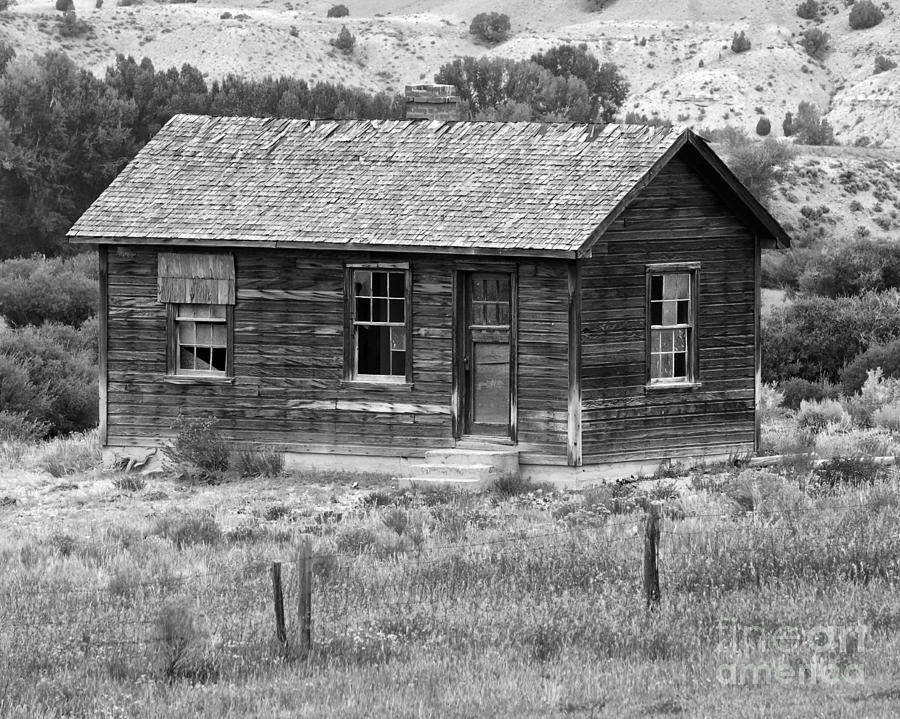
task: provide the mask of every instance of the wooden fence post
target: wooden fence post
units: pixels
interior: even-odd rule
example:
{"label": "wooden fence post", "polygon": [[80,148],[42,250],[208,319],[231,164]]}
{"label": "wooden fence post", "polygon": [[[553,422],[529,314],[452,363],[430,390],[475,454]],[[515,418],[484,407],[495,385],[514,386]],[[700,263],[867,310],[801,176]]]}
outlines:
{"label": "wooden fence post", "polygon": [[271,569],[273,592],[276,636],[285,651],[287,651],[287,635],[285,621],[283,595],[281,576],[281,562],[273,562]]}
{"label": "wooden fence post", "polygon": [[308,658],[311,647],[312,605],[311,599],[312,589],[312,545],[309,536],[303,536],[300,541],[297,558],[298,574],[298,639],[297,644],[300,658]]}
{"label": "wooden fence post", "polygon": [[651,502],[648,506],[648,510],[645,522],[644,547],[642,567],[643,571],[643,587],[648,609],[657,609],[660,601],[660,589],[658,569],[659,525],[659,503]]}

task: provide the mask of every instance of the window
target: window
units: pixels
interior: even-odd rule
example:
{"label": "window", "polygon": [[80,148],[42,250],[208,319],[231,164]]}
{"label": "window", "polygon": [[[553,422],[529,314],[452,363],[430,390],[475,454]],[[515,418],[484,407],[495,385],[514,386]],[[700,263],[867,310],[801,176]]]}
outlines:
{"label": "window", "polygon": [[158,253],[158,301],[166,305],[167,323],[166,382],[207,382],[230,381],[233,376],[233,310],[235,299],[234,261],[231,255],[180,253]]}
{"label": "window", "polygon": [[692,265],[666,266],[653,265],[648,268],[648,337],[649,381],[651,385],[670,385],[696,382],[696,291],[698,266]]}
{"label": "window", "polygon": [[407,267],[388,268],[350,268],[350,310],[351,342],[349,350],[349,379],[385,382],[404,382],[411,379],[409,351],[409,273]]}
{"label": "window", "polygon": [[226,305],[177,304],[175,321],[176,325],[177,359],[174,374],[189,374],[226,376],[228,365],[228,330]]}

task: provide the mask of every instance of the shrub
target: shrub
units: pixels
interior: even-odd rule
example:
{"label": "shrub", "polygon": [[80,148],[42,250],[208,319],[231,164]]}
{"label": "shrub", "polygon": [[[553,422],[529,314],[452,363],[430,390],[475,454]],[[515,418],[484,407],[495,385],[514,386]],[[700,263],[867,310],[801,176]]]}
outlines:
{"label": "shrub", "polygon": [[74,10],[74,4],[73,0],[56,0],[55,5],[55,9],[60,12],[65,13]]}
{"label": "shrub", "polygon": [[814,432],[820,432],[830,424],[839,424],[845,421],[847,417],[843,407],[837,400],[829,399],[821,400],[802,400],[797,416],[797,424],[802,429],[807,429]]}
{"label": "shrub", "polygon": [[809,489],[816,494],[829,494],[842,487],[856,487],[873,484],[877,478],[879,467],[871,457],[836,457],[831,459],[824,465],[816,471],[816,479]]}
{"label": "shrub", "polygon": [[816,19],[819,15],[820,9],[819,3],[815,0],[805,0],[797,6],[796,11],[797,14],[801,19],[810,20]]}
{"label": "shrub", "polygon": [[[600,11],[611,5],[615,0],[587,0],[586,4],[588,11]],[[646,38],[644,38],[641,44],[642,46],[646,44]]]}
{"label": "shrub", "polygon": [[784,119],[782,123],[782,127],[784,136],[787,137],[792,136],[794,131],[793,122],[793,116],[791,112],[787,112]]}
{"label": "shrub", "polygon": [[331,40],[331,44],[337,49],[346,54],[352,53],[355,47],[356,41],[355,36],[350,33],[346,26],[343,26],[337,37]]}
{"label": "shrub", "polygon": [[346,5],[342,4],[337,4],[330,7],[325,15],[329,18],[338,18],[345,17],[349,15],[349,10]]}
{"label": "shrub", "polygon": [[768,138],[761,142],[751,140],[742,133],[731,133],[725,151],[728,166],[748,189],[758,198],[765,198],[774,184],[780,179],[783,169],[793,157],[794,153],[787,143],[779,142],[772,138]]}
{"label": "shrub", "polygon": [[218,422],[213,416],[202,418],[187,418],[180,414],[173,424],[176,435],[174,441],[164,448],[164,452],[169,461],[182,473],[193,468],[201,470],[201,479],[215,479],[218,473],[227,470],[229,465],[228,447],[218,430]]}
{"label": "shrub", "polygon": [[839,395],[840,387],[827,382],[812,382],[795,376],[778,384],[778,391],[783,395],[782,406],[794,410],[798,410],[802,402],[811,400],[816,401],[827,399],[836,399]]}
{"label": "shrub", "polygon": [[833,297],[855,295],[868,291],[878,292],[900,288],[900,245],[892,241],[863,238],[832,246],[824,252],[817,254],[807,266],[799,279],[798,286],[805,293]]}
{"label": "shrub", "polygon": [[232,13],[228,11],[224,11],[220,16],[220,19],[224,20],[231,19],[232,17]]}
{"label": "shrub", "polygon": [[168,539],[179,550],[196,544],[217,545],[223,540],[223,533],[212,515],[207,512],[186,513],[174,509],[157,518],[150,534]]}
{"label": "shrub", "polygon": [[761,117],[758,121],[756,127],[756,131],[757,135],[764,137],[769,135],[771,131],[771,123],[769,119],[765,117]]}
{"label": "shrub", "polygon": [[[24,442],[29,443],[36,442],[44,438],[51,431],[48,423],[33,419],[27,412],[11,412],[5,409],[0,411],[0,442]],[[3,393],[3,382],[5,375],[0,370],[0,406],[5,406],[2,399]]]}
{"label": "shrub", "polygon": [[88,432],[53,439],[41,447],[41,453],[37,463],[39,467],[46,471],[54,477],[60,477],[88,471],[98,466],[102,458],[101,452],[96,432]]}
{"label": "shrub", "polygon": [[120,491],[133,492],[142,491],[146,486],[146,478],[139,474],[126,473],[113,479],[113,486]]}
{"label": "shrub", "polygon": [[873,414],[880,409],[900,402],[900,378],[885,377],[882,368],[878,367],[867,372],[866,378],[857,394],[849,395],[845,398],[846,409],[857,424],[864,427],[873,425]]}
{"label": "shrub", "polygon": [[837,382],[842,368],[871,346],[888,343],[900,337],[900,293],[893,291],[879,293],[869,292],[853,297],[826,298],[822,297],[799,297],[790,305],[773,309],[762,329],[763,381],[779,381],[797,376],[814,382],[823,377]]}
{"label": "shrub", "polygon": [[472,20],[469,27],[469,33],[475,36],[479,39],[490,44],[500,43],[508,39],[510,32],[510,19],[508,15],[495,12],[477,14]]}
{"label": "shrub", "polygon": [[810,28],[805,30],[802,36],[801,43],[808,55],[816,59],[822,59],[829,48],[830,35],[818,28]]}
{"label": "shrub", "polygon": [[281,475],[284,470],[284,454],[271,450],[265,449],[263,450],[248,450],[238,452],[235,459],[235,468],[241,477],[253,477],[258,476],[275,477]]}
{"label": "shrub", "polygon": [[871,0],[860,0],[854,3],[850,11],[849,20],[850,27],[855,30],[871,28],[877,25],[884,19],[884,15],[880,8],[875,5]]}
{"label": "shrub", "polygon": [[733,53],[737,54],[751,50],[751,41],[745,36],[745,32],[743,30],[739,33],[734,33],[733,39],[731,45],[731,49]]}
{"label": "shrub", "polygon": [[879,55],[874,59],[875,67],[874,72],[877,74],[891,70],[897,67],[897,63],[884,55]]}
{"label": "shrub", "polygon": [[797,114],[792,123],[792,130],[798,144],[815,145],[831,145],[835,144],[833,129],[828,121],[821,117],[817,107],[810,103],[802,101],[799,105]]}
{"label": "shrub", "polygon": [[86,323],[79,329],[64,325],[46,324],[40,327],[25,327],[0,332],[0,399],[4,410],[13,413],[26,413],[32,420],[49,425],[49,434],[61,434],[89,429],[96,425],[98,418],[98,389],[96,323]]}
{"label": "shrub", "polygon": [[91,33],[93,29],[92,25],[85,20],[78,18],[73,9],[65,13],[59,22],[58,29],[60,36],[65,37],[77,37]]}
{"label": "shrub", "polygon": [[881,345],[871,347],[854,358],[841,373],[843,392],[849,396],[861,391],[869,376],[872,371],[880,368],[885,378],[900,378],[900,339]]}
{"label": "shrub", "polygon": [[178,603],[169,603],[164,606],[157,617],[155,623],[157,636],[154,643],[158,649],[161,665],[161,673],[167,681],[185,680],[202,683],[214,681],[219,677],[219,668],[206,647],[206,632],[201,630],[199,619],[188,606]]}
{"label": "shrub", "polygon": [[12,259],[0,262],[0,313],[9,325],[16,327],[30,324],[37,325],[47,322],[57,322],[78,326],[90,317],[96,315],[98,299],[98,274],[95,257],[91,254],[84,254],[65,259],[59,258],[48,259],[38,255],[27,258]]}
{"label": "shrub", "polygon": [[875,410],[872,414],[872,422],[876,427],[880,427],[888,430],[893,433],[900,433],[900,404],[893,403]]}

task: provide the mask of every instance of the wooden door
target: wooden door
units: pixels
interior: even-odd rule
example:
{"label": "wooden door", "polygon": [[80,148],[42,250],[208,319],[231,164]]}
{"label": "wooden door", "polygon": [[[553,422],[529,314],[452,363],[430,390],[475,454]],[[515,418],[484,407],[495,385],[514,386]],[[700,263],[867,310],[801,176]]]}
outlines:
{"label": "wooden door", "polygon": [[504,438],[511,438],[511,406],[515,390],[512,367],[513,319],[512,292],[512,277],[510,273],[471,272],[466,274],[465,287],[463,367],[464,375],[464,430],[466,434]]}

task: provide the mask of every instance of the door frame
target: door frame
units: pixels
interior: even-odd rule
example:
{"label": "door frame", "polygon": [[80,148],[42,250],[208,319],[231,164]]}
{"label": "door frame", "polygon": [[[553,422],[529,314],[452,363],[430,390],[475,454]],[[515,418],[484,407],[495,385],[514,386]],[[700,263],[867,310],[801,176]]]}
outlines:
{"label": "door frame", "polygon": [[[463,261],[455,263],[452,269],[452,336],[453,352],[451,390],[451,421],[454,439],[471,436],[465,434],[468,391],[464,364],[467,336],[466,282],[469,274],[474,272],[505,273],[510,274],[510,338],[509,343],[510,359],[509,436],[496,439],[517,442],[517,389],[518,373],[517,369],[518,313],[518,267],[516,262]],[[475,437],[491,439],[487,436],[470,435]]]}

